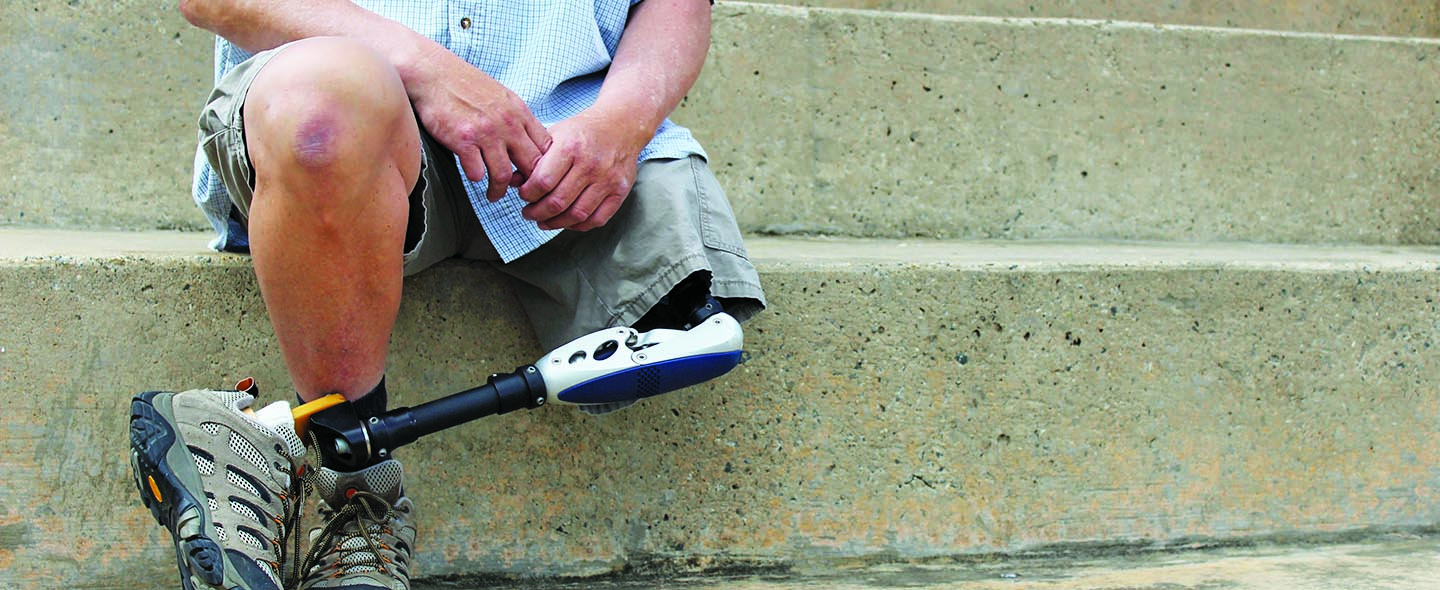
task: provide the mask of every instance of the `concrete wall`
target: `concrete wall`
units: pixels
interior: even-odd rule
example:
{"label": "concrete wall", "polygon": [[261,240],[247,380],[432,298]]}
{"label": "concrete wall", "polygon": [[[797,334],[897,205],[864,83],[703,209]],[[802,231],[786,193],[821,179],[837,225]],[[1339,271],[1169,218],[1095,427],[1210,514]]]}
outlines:
{"label": "concrete wall", "polygon": [[[1104,238],[1440,244],[1440,109],[1440,41],[1362,39],[1089,23],[864,14],[723,2],[717,9],[712,57],[696,90],[674,117],[702,138],[747,230],[762,233],[811,233],[885,238],[1004,239]],[[64,4],[33,2],[0,6],[0,50],[20,64],[0,88],[0,149],[13,156],[0,164],[0,224],[121,229],[205,229],[188,196],[195,113],[210,84],[209,37],[189,27],[170,9],[147,4]]]}
{"label": "concrete wall", "polygon": [[717,11],[716,38],[705,76],[675,118],[695,127],[709,148],[747,230],[771,233],[814,233],[854,236],[1013,239],[1095,238],[1440,244],[1440,41],[1356,39],[1110,24],[877,15],[733,5]]}
{"label": "concrete wall", "polygon": [[0,225],[18,225],[140,229],[208,227],[188,198],[198,113],[211,85],[212,36],[189,26],[177,13],[173,2],[13,0],[0,5],[0,154]]}

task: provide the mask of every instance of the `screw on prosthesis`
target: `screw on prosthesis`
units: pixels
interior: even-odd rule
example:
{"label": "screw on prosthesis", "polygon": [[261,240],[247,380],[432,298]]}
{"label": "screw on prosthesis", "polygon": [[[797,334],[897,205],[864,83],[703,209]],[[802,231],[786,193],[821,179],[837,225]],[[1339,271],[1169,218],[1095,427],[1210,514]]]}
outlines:
{"label": "screw on prosthesis", "polygon": [[353,403],[346,401],[317,412],[309,418],[308,430],[316,437],[322,465],[335,470],[349,472],[357,470],[373,460],[373,447],[369,430],[357,415]]}

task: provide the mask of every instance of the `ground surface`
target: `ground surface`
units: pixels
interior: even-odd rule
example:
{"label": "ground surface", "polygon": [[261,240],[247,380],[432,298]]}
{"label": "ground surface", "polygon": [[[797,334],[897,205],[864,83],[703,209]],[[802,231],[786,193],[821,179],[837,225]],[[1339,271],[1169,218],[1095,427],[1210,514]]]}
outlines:
{"label": "ground surface", "polygon": [[572,590],[586,589],[611,590],[667,589],[688,590],[858,590],[862,589],[1067,590],[1404,590],[1440,589],[1440,537],[1392,536],[1360,543],[1339,545],[1269,546],[1130,554],[984,560],[966,563],[890,564],[825,569],[797,567],[741,573],[660,576],[624,575],[601,579],[565,580],[423,579],[416,584],[416,590],[509,588]]}

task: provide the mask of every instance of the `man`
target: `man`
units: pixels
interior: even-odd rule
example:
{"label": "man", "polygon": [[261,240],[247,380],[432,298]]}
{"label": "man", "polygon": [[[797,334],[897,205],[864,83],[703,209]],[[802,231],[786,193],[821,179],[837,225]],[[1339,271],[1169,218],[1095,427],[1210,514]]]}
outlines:
{"label": "man", "polygon": [[[691,134],[666,119],[697,78],[709,44],[710,5],[702,0],[431,1],[415,0],[181,0],[186,20],[217,34],[217,86],[201,115],[195,198],[218,232],[213,248],[249,252],[287,369],[302,401],[340,392],[367,418],[385,411],[384,359],[400,302],[402,277],[454,256],[491,261],[512,278],[542,344],[548,348],[608,326],[681,327],[686,298],[713,296],[742,321],[765,307],[757,275],[745,254],[733,215]],[[389,458],[352,472],[321,457],[321,468],[303,476],[317,487],[327,525],[311,533],[312,548],[301,565],[296,535],[303,446],[282,410],[251,411],[250,392],[188,391],[137,395],[132,412],[132,460],[143,499],[175,539],[182,584],[188,587],[407,588],[416,530],[399,462]]]}

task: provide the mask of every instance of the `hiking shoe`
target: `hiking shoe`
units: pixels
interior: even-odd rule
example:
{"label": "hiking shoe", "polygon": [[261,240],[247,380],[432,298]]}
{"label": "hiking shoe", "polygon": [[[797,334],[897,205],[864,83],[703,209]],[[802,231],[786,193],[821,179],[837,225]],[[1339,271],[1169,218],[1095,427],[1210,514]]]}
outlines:
{"label": "hiking shoe", "polygon": [[320,513],[327,524],[310,532],[311,548],[302,567],[305,574],[301,589],[345,589],[408,590],[410,577],[409,565],[416,536],[412,502],[404,495],[402,464],[392,459],[354,473],[342,473],[323,467],[314,471],[314,489],[321,500]]}
{"label": "hiking shoe", "polygon": [[257,412],[249,412],[255,397],[243,391],[190,390],[182,393],[148,392],[134,396],[130,421],[131,465],[142,502],[173,537],[182,588],[277,589],[283,585],[282,564],[287,556],[286,542],[297,525],[302,501],[296,461],[306,450],[295,433],[287,404],[280,402]]}

